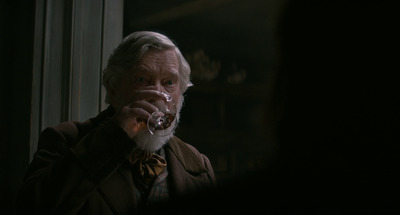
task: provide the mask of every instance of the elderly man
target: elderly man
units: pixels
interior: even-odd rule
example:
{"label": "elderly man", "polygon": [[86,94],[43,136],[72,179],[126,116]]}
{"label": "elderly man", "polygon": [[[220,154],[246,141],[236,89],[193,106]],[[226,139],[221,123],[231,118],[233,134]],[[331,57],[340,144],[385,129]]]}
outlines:
{"label": "elderly man", "polygon": [[[27,173],[24,184],[19,194],[18,204],[19,212],[26,214],[133,214],[135,212],[145,211],[151,206],[201,190],[215,185],[215,176],[208,158],[189,145],[174,136],[173,132],[174,126],[152,133],[148,131],[146,122],[150,115],[158,109],[154,104],[154,100],[166,100],[170,99],[176,103],[175,124],[179,119],[179,112],[183,103],[183,94],[190,85],[190,67],[175,44],[164,35],[153,32],[135,32],[124,39],[111,56],[103,75],[103,83],[107,91],[106,101],[110,104],[109,108],[95,117],[83,122],[67,122],[45,129],[40,136],[38,149]],[[168,135],[157,135],[157,132],[164,132]]]}

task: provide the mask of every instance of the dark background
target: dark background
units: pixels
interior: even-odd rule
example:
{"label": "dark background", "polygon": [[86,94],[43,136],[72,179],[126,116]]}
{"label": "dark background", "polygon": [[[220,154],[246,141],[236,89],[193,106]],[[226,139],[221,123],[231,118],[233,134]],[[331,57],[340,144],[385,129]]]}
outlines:
{"label": "dark background", "polygon": [[5,214],[12,214],[11,212],[14,207],[18,188],[21,184],[23,176],[29,161],[29,156],[31,100],[33,51],[34,15],[35,1],[21,0],[19,1],[1,1],[0,6],[0,42],[1,77],[0,134],[0,213]]}
{"label": "dark background", "polygon": [[[282,6],[278,1],[246,1],[232,0],[192,7],[192,11],[178,8],[193,1],[126,1],[124,24],[124,34],[143,29],[160,31],[172,37],[186,56],[201,48],[212,59],[221,63],[220,73],[211,81],[193,79],[195,86],[188,90],[185,106],[182,113],[182,122],[177,134],[209,156],[223,187],[214,197],[227,199],[230,204],[223,204],[219,201],[211,201],[209,207],[252,208],[257,210],[278,209],[282,212],[294,212],[339,213],[347,210],[386,213],[398,211],[399,155],[400,150],[398,134],[398,54],[397,11],[392,3],[381,1],[375,4],[364,1],[290,1]],[[2,73],[0,164],[1,201],[5,212],[13,207],[16,194],[29,160],[30,101],[32,84],[32,62],[34,23],[34,2],[26,0],[1,2],[1,57]],[[233,64],[240,70],[246,70],[246,77],[242,82],[234,84],[228,82],[228,77],[238,71]],[[161,13],[162,19],[143,19],[149,16]],[[176,11],[181,11],[182,16],[174,17]],[[266,198],[255,198],[261,193]],[[278,12],[282,7],[283,13]]]}

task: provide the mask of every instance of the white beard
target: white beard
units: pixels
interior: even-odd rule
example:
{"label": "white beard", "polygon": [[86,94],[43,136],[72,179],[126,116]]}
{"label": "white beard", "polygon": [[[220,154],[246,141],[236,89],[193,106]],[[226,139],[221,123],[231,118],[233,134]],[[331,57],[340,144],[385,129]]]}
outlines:
{"label": "white beard", "polygon": [[[180,115],[180,111],[182,107],[183,103],[183,96],[181,96],[181,98],[177,105],[177,110],[175,119],[173,125],[164,130],[156,131],[159,135],[154,135],[152,134],[148,131],[147,130],[143,132],[136,135],[133,139],[135,141],[138,148],[144,151],[150,152],[154,152],[158,150],[166,144],[174,135],[175,129],[179,123]],[[162,134],[165,133],[171,133],[167,135],[166,136]]]}

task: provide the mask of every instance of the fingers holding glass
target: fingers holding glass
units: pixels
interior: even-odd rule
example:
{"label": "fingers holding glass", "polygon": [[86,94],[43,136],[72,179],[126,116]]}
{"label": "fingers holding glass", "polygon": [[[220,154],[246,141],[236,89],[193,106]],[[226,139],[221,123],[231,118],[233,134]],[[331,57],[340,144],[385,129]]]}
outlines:
{"label": "fingers holding glass", "polygon": [[119,124],[128,134],[131,138],[139,132],[148,131],[152,134],[159,136],[165,136],[170,134],[174,131],[176,123],[176,106],[171,96],[164,92],[153,90],[141,90],[132,99],[130,103],[120,108],[115,115],[114,118]]}
{"label": "fingers holding glass", "polygon": [[147,126],[150,133],[153,134],[160,136],[166,136],[172,133],[174,130],[176,123],[176,107],[174,102],[172,101],[172,97],[164,92],[159,92],[164,96],[164,100],[156,100],[151,102],[158,110],[153,112],[150,116],[147,121]]}

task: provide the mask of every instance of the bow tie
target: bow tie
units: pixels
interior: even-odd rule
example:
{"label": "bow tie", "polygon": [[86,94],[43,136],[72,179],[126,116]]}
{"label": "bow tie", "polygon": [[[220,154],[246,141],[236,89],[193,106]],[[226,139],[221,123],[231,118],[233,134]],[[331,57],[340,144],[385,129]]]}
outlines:
{"label": "bow tie", "polygon": [[164,172],[165,169],[167,164],[165,159],[159,155],[155,153],[146,152],[142,150],[135,150],[129,155],[128,159],[135,173],[139,175],[147,185],[151,185],[153,182],[157,177],[159,175]]}

